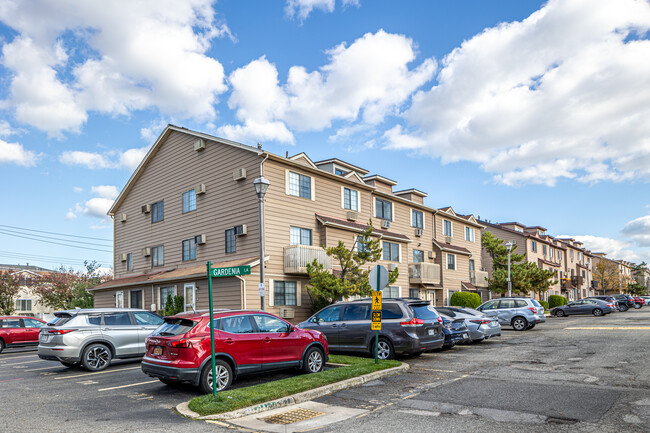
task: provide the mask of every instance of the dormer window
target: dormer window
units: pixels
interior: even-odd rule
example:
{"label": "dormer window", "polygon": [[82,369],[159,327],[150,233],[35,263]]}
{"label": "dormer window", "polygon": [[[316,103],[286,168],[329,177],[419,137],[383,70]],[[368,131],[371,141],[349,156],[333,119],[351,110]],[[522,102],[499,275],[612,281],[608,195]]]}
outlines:
{"label": "dormer window", "polygon": [[347,172],[338,168],[335,168],[335,174],[337,175],[341,175],[341,176],[345,174]]}

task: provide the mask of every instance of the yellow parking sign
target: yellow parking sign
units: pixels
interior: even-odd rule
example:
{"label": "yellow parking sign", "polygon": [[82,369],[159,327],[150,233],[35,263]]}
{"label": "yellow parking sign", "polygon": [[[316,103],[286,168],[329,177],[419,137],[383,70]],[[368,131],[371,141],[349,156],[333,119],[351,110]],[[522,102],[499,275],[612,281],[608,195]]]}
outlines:
{"label": "yellow parking sign", "polygon": [[381,311],[382,309],[382,292],[380,291],[373,291],[372,294],[372,310],[375,311]]}

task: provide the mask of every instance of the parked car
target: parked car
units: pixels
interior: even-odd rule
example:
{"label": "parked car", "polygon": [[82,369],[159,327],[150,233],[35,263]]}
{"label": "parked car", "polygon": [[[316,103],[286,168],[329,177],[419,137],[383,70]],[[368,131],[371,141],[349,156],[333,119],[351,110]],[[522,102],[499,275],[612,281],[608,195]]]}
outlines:
{"label": "parked car", "polygon": [[445,338],[443,346],[445,348],[449,348],[453,347],[457,344],[466,343],[471,341],[469,334],[469,330],[464,319],[461,318],[455,319],[446,315],[441,313],[440,315],[443,322],[443,330]]}
{"label": "parked car", "polygon": [[86,370],[99,371],[108,367],[112,359],[139,358],[145,354],[145,338],[163,322],[163,318],[156,314],[145,310],[118,308],[95,309],[79,309],[54,312],[54,319],[41,328],[39,338],[38,355],[41,359],[57,361],[67,367],[82,365]]}
{"label": "parked car", "polygon": [[38,345],[39,331],[41,327],[46,323],[42,320],[27,316],[0,316],[0,354],[5,348],[14,347],[34,346]]}
{"label": "parked car", "polygon": [[[236,376],[249,373],[257,373],[274,369],[297,368],[306,373],[315,373],[321,371],[329,356],[327,340],[321,332],[299,328],[268,312],[246,310],[240,311],[222,310],[214,313],[217,390],[221,391],[229,387]],[[209,313],[193,312],[166,317],[163,324],[146,340],[146,354],[141,365],[142,371],[166,384],[178,382],[187,382],[199,387],[203,393],[212,392],[212,375],[210,325]]]}
{"label": "parked car", "polygon": [[635,309],[639,309],[642,308],[645,304],[646,303],[644,299],[640,297],[636,296],[631,296],[635,303],[634,306]]}
{"label": "parked car", "polygon": [[634,299],[630,296],[626,294],[621,294],[617,295],[614,295],[614,297],[619,303],[619,311],[626,311],[630,308],[633,308],[635,305]]}
{"label": "parked car", "polygon": [[497,317],[501,326],[511,326],[517,331],[522,331],[534,328],[536,324],[545,322],[544,308],[536,299],[525,297],[514,297],[510,298],[503,298],[487,301],[476,309],[490,316]]}
{"label": "parked car", "polygon": [[[429,350],[441,348],[445,339],[443,331],[442,320],[434,307],[427,301],[409,298],[383,299],[382,308],[382,321],[378,344],[378,359],[391,359],[397,354],[416,354]],[[341,302],[328,306],[297,326],[302,328],[318,330],[326,335],[331,352],[364,352],[374,354],[375,348],[375,331],[371,331],[371,303],[369,298],[353,301]]]}
{"label": "parked car", "polygon": [[605,301],[593,299],[581,299],[583,300],[571,301],[565,305],[556,307],[551,310],[551,314],[557,317],[562,317],[570,315],[588,314],[592,314],[595,316],[602,316],[610,313],[615,309],[614,304],[605,302]]}
{"label": "parked car", "polygon": [[619,301],[612,296],[600,295],[596,295],[598,296],[591,296],[584,299],[592,299],[604,301],[611,305],[614,309],[613,312],[616,312],[621,311]]}
{"label": "parked car", "polygon": [[438,312],[454,319],[463,319],[469,331],[469,337],[472,342],[478,341],[482,341],[486,339],[501,335],[501,327],[497,319],[472,308],[462,307],[437,307],[436,309]]}
{"label": "parked car", "polygon": [[650,296],[645,296],[645,295],[643,296],[639,296],[645,301],[645,305],[650,305]]}

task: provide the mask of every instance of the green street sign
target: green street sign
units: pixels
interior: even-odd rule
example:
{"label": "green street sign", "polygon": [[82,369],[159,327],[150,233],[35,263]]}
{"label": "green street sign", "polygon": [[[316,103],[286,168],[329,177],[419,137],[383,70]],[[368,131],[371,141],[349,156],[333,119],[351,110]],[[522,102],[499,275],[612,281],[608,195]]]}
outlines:
{"label": "green street sign", "polygon": [[214,268],[210,268],[210,276],[214,278],[247,275],[251,274],[251,266],[237,266],[235,267]]}

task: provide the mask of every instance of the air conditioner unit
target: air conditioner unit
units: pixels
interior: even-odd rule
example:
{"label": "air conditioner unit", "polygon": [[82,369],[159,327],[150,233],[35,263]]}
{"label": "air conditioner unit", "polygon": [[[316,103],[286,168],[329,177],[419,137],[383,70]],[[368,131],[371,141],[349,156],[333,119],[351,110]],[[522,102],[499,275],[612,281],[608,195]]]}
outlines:
{"label": "air conditioner unit", "polygon": [[199,195],[200,194],[205,194],[206,192],[206,184],[202,184],[204,183],[197,185],[195,188],[195,194]]}
{"label": "air conditioner unit", "polygon": [[207,238],[205,234],[195,235],[195,243],[199,245],[202,245],[206,243]]}
{"label": "air conditioner unit", "polygon": [[281,318],[286,319],[293,319],[295,316],[295,310],[291,308],[280,308],[279,314]]}
{"label": "air conditioner unit", "polygon": [[247,234],[247,225],[245,224],[241,225],[239,225],[234,227],[236,237],[237,236],[243,236]]}
{"label": "air conditioner unit", "polygon": [[388,270],[392,272],[393,271],[399,267],[395,264],[389,264],[388,266]]}
{"label": "air conditioner unit", "polygon": [[347,220],[354,221],[356,221],[358,218],[358,212],[354,211],[348,211],[347,214]]}
{"label": "air conditioner unit", "polygon": [[145,204],[147,205],[142,206],[142,213],[144,213],[146,214],[151,212],[151,205],[149,204]]}
{"label": "air conditioner unit", "polygon": [[142,249],[142,255],[146,257],[149,256],[151,256],[151,248],[149,247]]}
{"label": "air conditioner unit", "polygon": [[120,261],[124,262],[127,261],[128,255],[127,253],[123,253],[121,254],[120,255]]}
{"label": "air conditioner unit", "polygon": [[388,220],[382,220],[381,225],[381,227],[386,229],[389,228],[390,228],[390,221]]}
{"label": "air conditioner unit", "polygon": [[203,139],[199,139],[194,142],[194,150],[197,151],[201,151],[205,149],[205,143]]}
{"label": "air conditioner unit", "polygon": [[434,251],[428,251],[428,258],[431,259],[435,259],[436,257],[436,255]]}
{"label": "air conditioner unit", "polygon": [[422,236],[423,232],[423,229],[419,228],[416,228],[415,231],[415,236],[419,237]]}
{"label": "air conditioner unit", "polygon": [[126,222],[127,220],[127,215],[126,213],[123,213],[119,214],[119,221],[122,222]]}
{"label": "air conditioner unit", "polygon": [[246,170],[246,168],[240,168],[233,171],[233,180],[237,181],[240,180],[246,179],[247,175]]}
{"label": "air conditioner unit", "polygon": [[450,236],[445,236],[445,242],[448,243],[452,243],[452,237]]}

